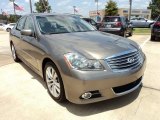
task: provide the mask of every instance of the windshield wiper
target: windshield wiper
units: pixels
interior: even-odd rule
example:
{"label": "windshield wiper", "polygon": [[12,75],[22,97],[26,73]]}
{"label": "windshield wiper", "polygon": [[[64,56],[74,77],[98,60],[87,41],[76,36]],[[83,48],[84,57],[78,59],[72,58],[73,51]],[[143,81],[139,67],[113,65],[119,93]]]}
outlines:
{"label": "windshield wiper", "polygon": [[49,33],[44,33],[47,34],[60,34],[67,33],[71,33],[69,32],[51,32]]}
{"label": "windshield wiper", "polygon": [[85,31],[73,31],[76,32],[87,32],[94,31],[98,31],[96,30],[87,30]]}

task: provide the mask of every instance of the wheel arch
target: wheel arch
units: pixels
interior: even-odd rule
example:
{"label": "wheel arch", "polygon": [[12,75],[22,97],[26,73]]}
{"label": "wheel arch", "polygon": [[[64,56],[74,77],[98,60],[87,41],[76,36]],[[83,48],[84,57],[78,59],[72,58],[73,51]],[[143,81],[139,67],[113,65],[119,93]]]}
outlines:
{"label": "wheel arch", "polygon": [[45,80],[44,76],[45,78],[44,74],[44,70],[45,66],[48,62],[52,62],[58,70],[59,73],[62,80],[62,82],[64,89],[63,87],[64,91],[65,98],[66,100],[66,94],[67,96],[66,92],[66,88],[61,74],[60,71],[61,70],[57,64],[56,66],[56,63],[49,57],[45,57],[42,62],[42,66],[41,67],[43,79],[45,82]]}
{"label": "wheel arch", "polygon": [[[41,67],[42,75],[44,78],[44,70],[46,63],[51,62],[55,65],[59,72],[60,72],[60,69],[59,68],[53,60],[49,57],[45,57],[42,61]],[[43,80],[44,80],[45,79],[43,79]]]}

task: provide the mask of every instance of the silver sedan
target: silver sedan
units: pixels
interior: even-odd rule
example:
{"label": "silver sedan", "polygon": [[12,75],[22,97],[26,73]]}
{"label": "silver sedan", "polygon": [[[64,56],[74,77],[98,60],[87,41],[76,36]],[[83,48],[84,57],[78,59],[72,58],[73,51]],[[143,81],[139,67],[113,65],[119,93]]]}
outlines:
{"label": "silver sedan", "polygon": [[138,27],[136,28],[140,27],[144,28],[142,27],[146,27],[150,28],[153,24],[155,21],[146,19],[147,18],[140,18],[136,17],[138,18],[132,18],[131,21],[133,27]]}
{"label": "silver sedan", "polygon": [[53,99],[59,102],[62,102],[66,99],[74,103],[80,104],[84,104],[96,102],[116,97],[127,94],[137,89],[141,85],[146,63],[146,58],[140,47],[134,42],[128,39],[118,36],[98,31],[88,23],[76,16],[71,15],[59,14],[38,14],[34,13],[34,14],[27,15],[22,17],[11,31],[10,38],[10,43],[13,59],[17,62],[22,61],[43,78],[46,83],[48,90],[49,94],[53,97]]}

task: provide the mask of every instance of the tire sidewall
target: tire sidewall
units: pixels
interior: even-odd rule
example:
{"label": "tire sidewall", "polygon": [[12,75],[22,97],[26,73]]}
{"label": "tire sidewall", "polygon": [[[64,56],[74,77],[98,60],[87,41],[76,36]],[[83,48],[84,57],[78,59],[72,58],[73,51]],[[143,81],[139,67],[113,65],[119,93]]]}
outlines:
{"label": "tire sidewall", "polygon": [[[16,62],[20,61],[18,57],[17,58],[16,50],[14,44],[11,44],[11,49],[13,60]],[[15,58],[13,57],[13,53],[12,49],[14,49],[15,54]]]}
{"label": "tire sidewall", "polygon": [[[51,97],[55,100],[59,102],[61,102],[65,100],[65,95],[63,82],[59,71],[54,63],[50,62],[47,62],[45,66],[43,71],[44,73],[44,79],[46,83],[47,89]],[[53,67],[53,68],[56,72],[58,76],[60,84],[60,93],[59,97],[54,97],[50,91],[47,84],[46,77],[46,69],[49,67]]]}

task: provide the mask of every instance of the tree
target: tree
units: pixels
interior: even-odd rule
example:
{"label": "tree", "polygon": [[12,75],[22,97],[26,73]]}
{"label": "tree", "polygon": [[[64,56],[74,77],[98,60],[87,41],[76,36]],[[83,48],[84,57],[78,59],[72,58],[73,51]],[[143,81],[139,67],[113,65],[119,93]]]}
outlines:
{"label": "tree", "polygon": [[151,9],[151,18],[153,19],[157,18],[160,14],[160,0],[151,0],[150,4],[149,5],[148,9]]}
{"label": "tree", "polygon": [[51,10],[51,6],[49,6],[48,0],[40,0],[34,4],[36,8],[36,11],[39,13],[50,12]]}
{"label": "tree", "polygon": [[105,16],[113,16],[118,15],[118,10],[117,3],[112,0],[109,0],[106,5],[105,8]]}

